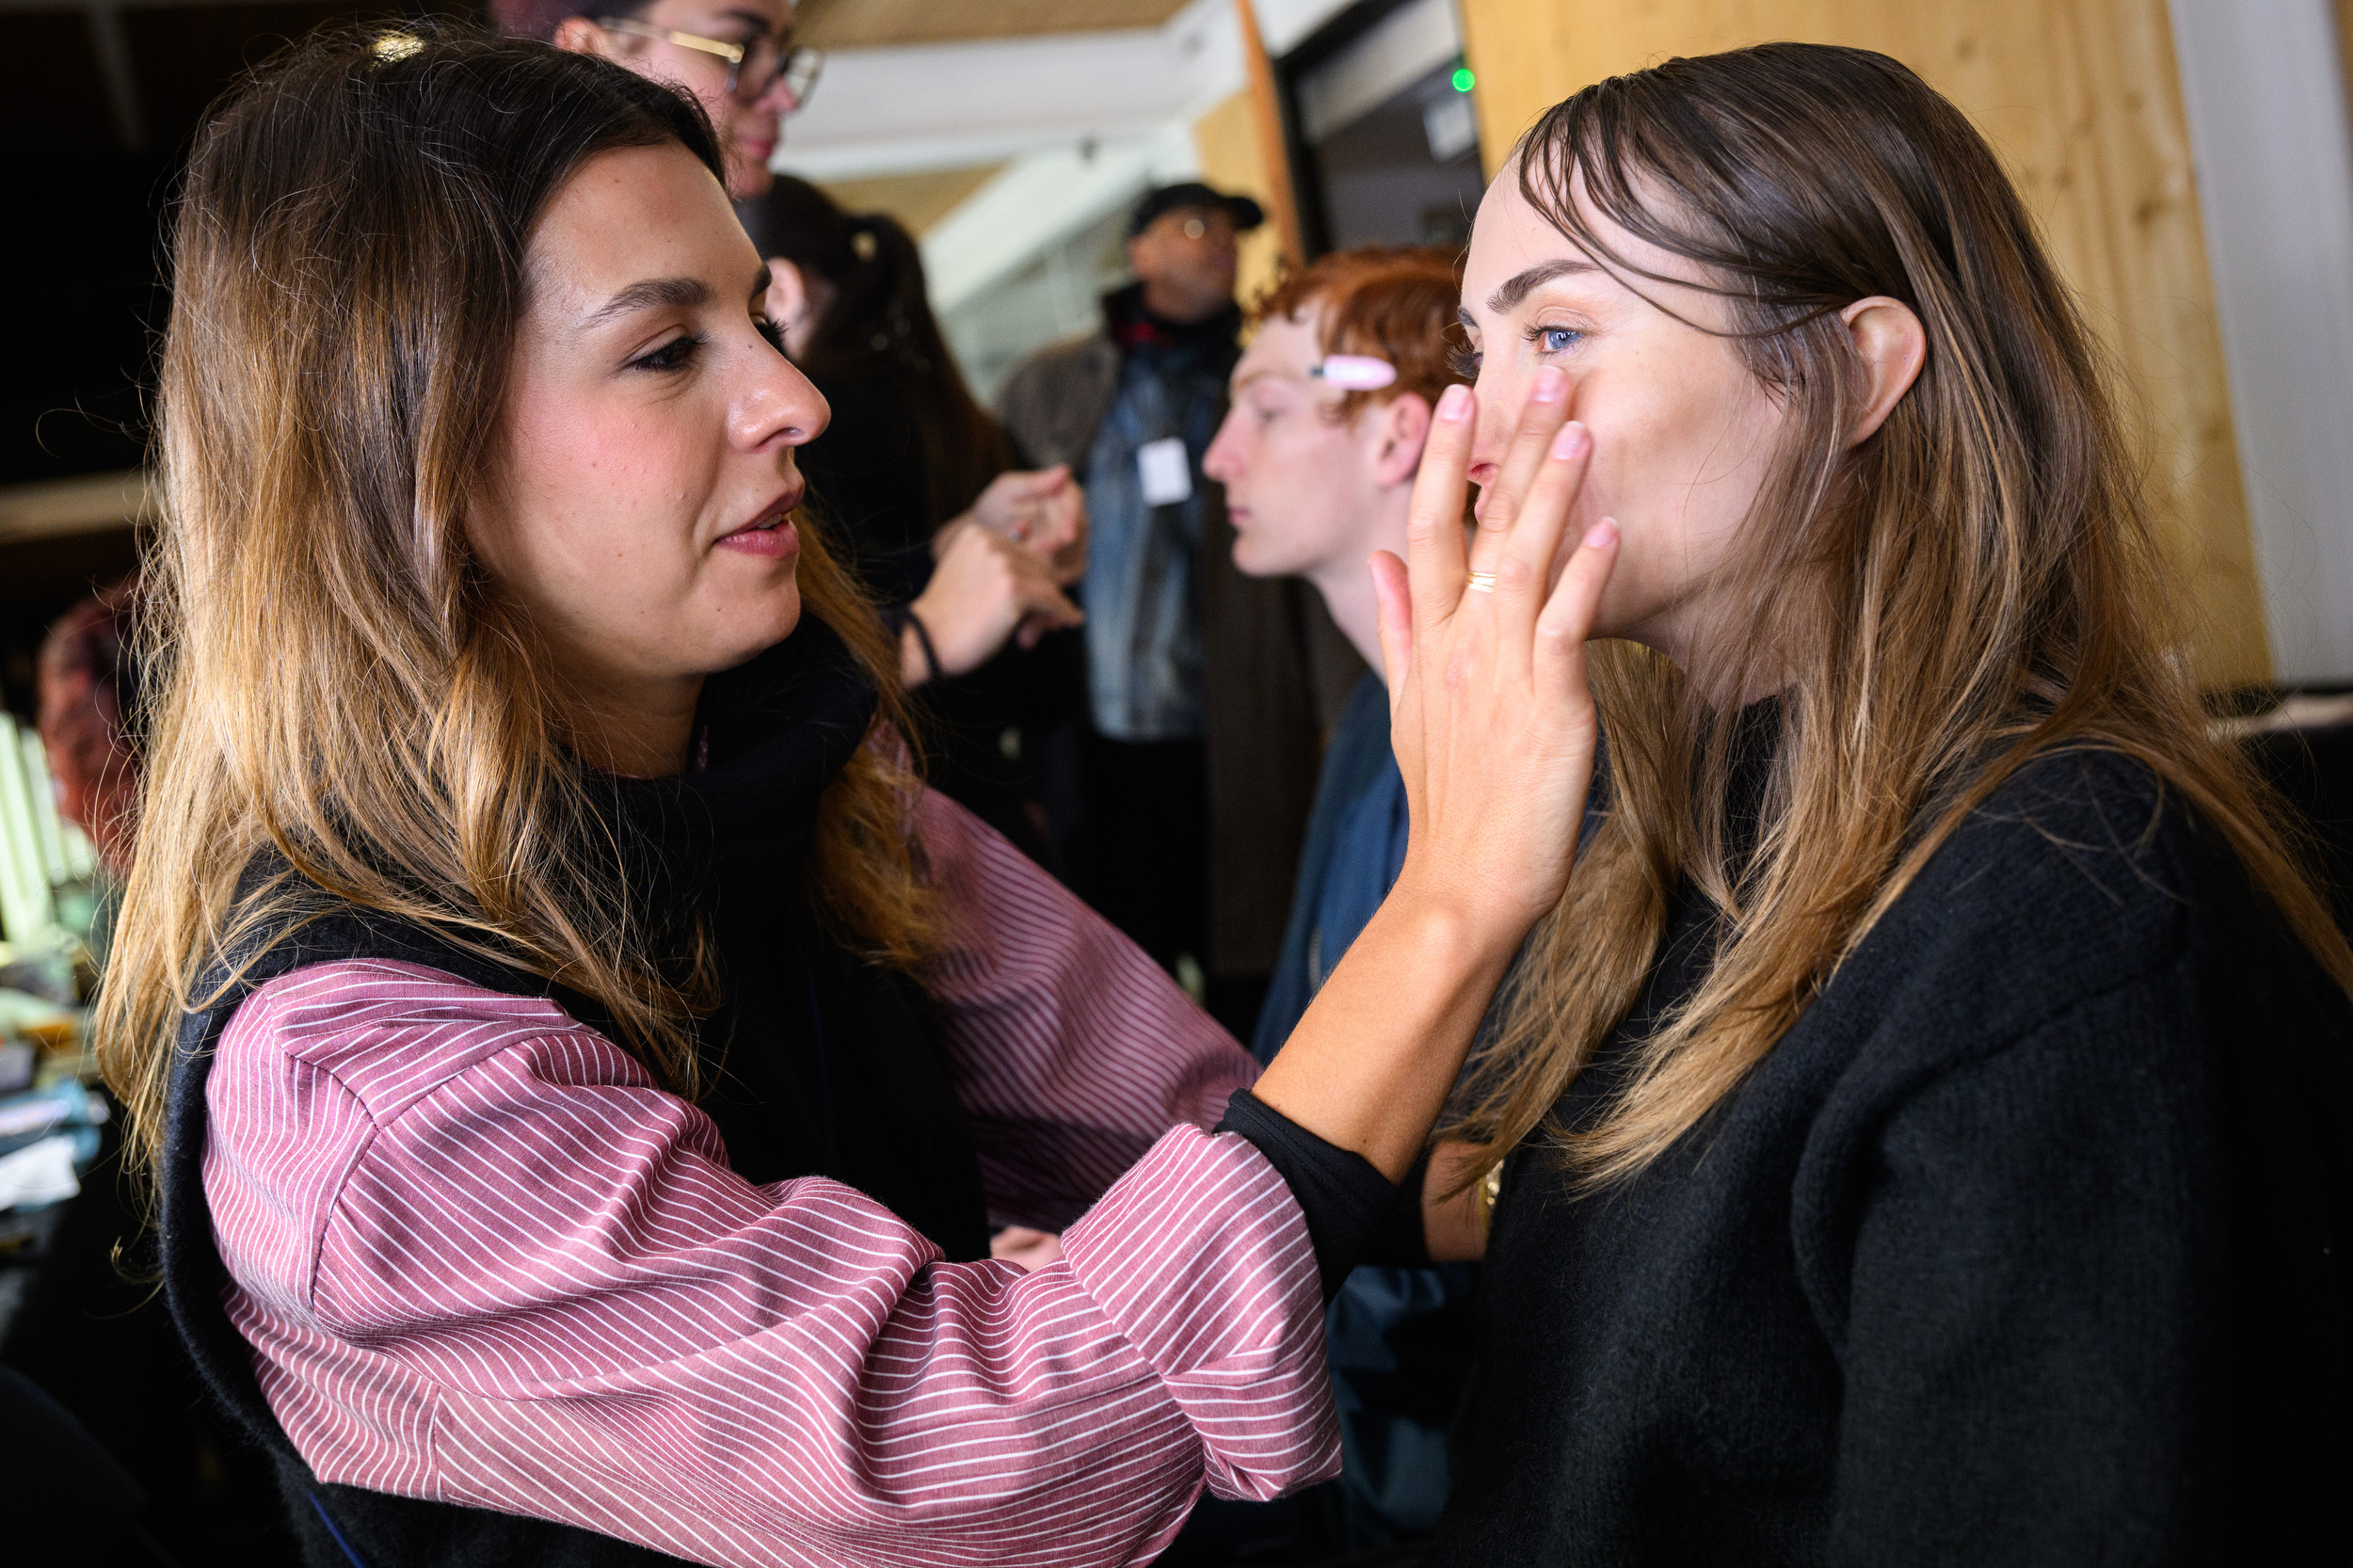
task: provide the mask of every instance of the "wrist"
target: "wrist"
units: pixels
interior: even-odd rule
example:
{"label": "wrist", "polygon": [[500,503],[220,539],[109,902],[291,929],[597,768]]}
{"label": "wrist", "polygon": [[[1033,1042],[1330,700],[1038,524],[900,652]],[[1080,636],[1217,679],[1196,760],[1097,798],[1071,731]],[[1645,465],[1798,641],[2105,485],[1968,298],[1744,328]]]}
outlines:
{"label": "wrist", "polygon": [[1392,888],[1385,907],[1394,909],[1396,918],[1410,928],[1416,949],[1449,966],[1471,972],[1510,962],[1533,921],[1515,909],[1499,906],[1491,888],[1461,887],[1460,879],[1422,872],[1409,860]]}

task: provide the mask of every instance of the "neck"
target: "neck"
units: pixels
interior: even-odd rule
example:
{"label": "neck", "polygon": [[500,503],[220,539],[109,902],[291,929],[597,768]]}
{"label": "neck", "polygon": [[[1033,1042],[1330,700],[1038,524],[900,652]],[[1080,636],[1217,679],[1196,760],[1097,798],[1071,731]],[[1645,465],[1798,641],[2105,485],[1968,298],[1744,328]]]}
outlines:
{"label": "neck", "polygon": [[601,771],[629,777],[656,777],[686,771],[702,678],[696,676],[639,682],[625,690],[610,690],[584,696],[570,714],[571,743],[584,762]]}
{"label": "neck", "polygon": [[1305,575],[1319,591],[1336,625],[1374,672],[1386,679],[1379,640],[1377,598],[1368,558],[1375,550],[1386,550],[1403,559],[1406,552],[1406,523],[1411,493],[1409,487],[1382,491],[1377,499],[1378,518],[1351,552],[1315,566]]}
{"label": "neck", "polygon": [[1193,326],[1214,317],[1227,302],[1220,298],[1205,302],[1170,290],[1161,280],[1150,279],[1143,281],[1141,301],[1146,312],[1161,320],[1180,326]]}

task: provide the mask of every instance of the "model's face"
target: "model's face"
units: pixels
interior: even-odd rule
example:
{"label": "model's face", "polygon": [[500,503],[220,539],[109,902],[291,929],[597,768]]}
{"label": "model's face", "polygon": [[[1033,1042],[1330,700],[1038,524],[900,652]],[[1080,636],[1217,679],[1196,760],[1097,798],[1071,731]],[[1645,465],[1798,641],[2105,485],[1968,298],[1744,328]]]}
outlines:
{"label": "model's face", "polygon": [[527,610],[579,687],[629,703],[634,693],[729,668],[785,638],[800,616],[792,511],[804,493],[793,449],[824,428],[826,404],[763,333],[764,270],[718,184],[692,155],[675,145],[608,152],[589,160],[553,200],[533,235],[526,261],[529,298],[517,336],[496,472],[469,517],[469,537],[487,572]]}
{"label": "model's face", "polygon": [[[1384,457],[1390,451],[1384,404],[1369,402],[1350,421],[1334,417],[1345,394],[1309,376],[1321,356],[1316,324],[1279,317],[1262,325],[1233,374],[1231,408],[1204,459],[1204,471],[1222,484],[1236,536],[1234,562],[1246,574],[1314,576],[1333,570],[1362,569],[1385,487]],[[1410,483],[1413,458],[1401,465],[1406,483]]]}
{"label": "model's face", "polygon": [[1616,519],[1625,540],[1597,616],[1596,635],[1640,640],[1689,666],[1699,641],[1710,635],[1709,589],[1774,465],[1783,424],[1782,405],[1743,365],[1730,342],[1710,332],[1732,327],[1726,302],[1698,287],[1698,267],[1642,241],[1579,203],[1600,238],[1632,267],[1683,281],[1641,286],[1695,326],[1688,325],[1614,280],[1522,199],[1515,163],[1496,177],[1480,207],[1464,275],[1463,321],[1479,357],[1477,429],[1468,475],[1481,489],[1493,481],[1539,370],[1555,366],[1566,376],[1569,413],[1593,432],[1593,458],[1563,538],[1573,541],[1604,518]]}
{"label": "model's face", "polygon": [[618,58],[642,73],[683,87],[695,96],[710,117],[727,159],[728,190],[737,200],[763,195],[774,178],[768,166],[779,140],[781,117],[795,107],[781,74],[762,87],[751,73],[756,63],[765,66],[773,57],[767,51],[789,40],[795,13],[791,0],[656,0],[634,19],[654,27],[741,45],[757,53],[744,64],[757,96],[728,92],[727,62],[708,53],[657,40],[622,36]]}

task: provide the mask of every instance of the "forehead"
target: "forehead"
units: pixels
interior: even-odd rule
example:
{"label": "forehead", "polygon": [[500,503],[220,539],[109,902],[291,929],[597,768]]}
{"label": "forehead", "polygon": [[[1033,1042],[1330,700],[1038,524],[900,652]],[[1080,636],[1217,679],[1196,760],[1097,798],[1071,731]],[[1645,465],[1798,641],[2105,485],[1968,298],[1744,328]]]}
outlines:
{"label": "forehead", "polygon": [[698,277],[718,287],[737,272],[756,274],[760,262],[717,182],[693,154],[673,142],[660,147],[616,149],[585,161],[550,202],[531,236],[528,263],[535,292],[550,304],[600,303],[612,289],[645,278]]}
{"label": "forehead", "polygon": [[[1632,302],[1640,297],[1594,264],[1595,259],[1529,203],[1519,188],[1519,164],[1513,159],[1499,171],[1481,200],[1465,265],[1462,304],[1474,319],[1497,313],[1497,292],[1534,270],[1568,267],[1559,276],[1526,293],[1529,301],[1571,295],[1579,298]],[[1581,177],[1573,177],[1570,195],[1575,210],[1614,257],[1644,274],[1700,282],[1699,270],[1693,264],[1639,237],[1596,210],[1588,199]]]}
{"label": "forehead", "polygon": [[1257,375],[1283,375],[1303,379],[1320,356],[1317,333],[1318,308],[1311,302],[1301,320],[1287,315],[1270,318],[1259,327],[1235,371],[1237,384]]}

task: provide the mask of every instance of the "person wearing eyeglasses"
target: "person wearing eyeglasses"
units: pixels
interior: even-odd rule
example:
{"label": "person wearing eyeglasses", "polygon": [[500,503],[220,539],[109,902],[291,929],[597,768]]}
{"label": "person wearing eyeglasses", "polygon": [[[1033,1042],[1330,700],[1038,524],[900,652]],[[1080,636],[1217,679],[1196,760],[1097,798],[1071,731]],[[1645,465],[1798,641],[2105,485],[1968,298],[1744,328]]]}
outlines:
{"label": "person wearing eyeglasses", "polygon": [[786,0],[492,0],[492,14],[504,31],[614,60],[637,72],[682,88],[697,100],[712,123],[726,157],[728,193],[738,201],[763,195],[774,180],[768,165],[781,136],[781,119],[805,105],[823,66],[823,53],[792,43],[795,5]]}

